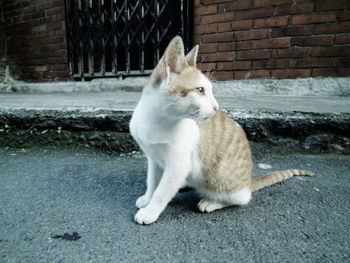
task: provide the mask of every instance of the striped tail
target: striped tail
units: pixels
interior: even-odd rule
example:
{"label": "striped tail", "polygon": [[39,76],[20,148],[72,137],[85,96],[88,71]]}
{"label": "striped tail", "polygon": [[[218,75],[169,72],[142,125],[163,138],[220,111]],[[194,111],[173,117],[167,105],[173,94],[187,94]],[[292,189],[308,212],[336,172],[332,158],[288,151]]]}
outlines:
{"label": "striped tail", "polygon": [[258,190],[266,187],[286,180],[296,175],[299,176],[299,175],[308,176],[313,176],[314,174],[313,172],[306,170],[292,169],[287,170],[277,171],[265,174],[262,176],[255,178],[252,179],[252,191],[254,192]]}

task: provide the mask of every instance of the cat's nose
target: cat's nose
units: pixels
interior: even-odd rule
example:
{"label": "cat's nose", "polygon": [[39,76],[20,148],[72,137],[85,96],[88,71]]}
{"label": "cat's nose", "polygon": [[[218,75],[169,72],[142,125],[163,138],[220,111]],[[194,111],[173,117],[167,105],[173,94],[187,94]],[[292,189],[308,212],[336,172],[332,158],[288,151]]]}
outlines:
{"label": "cat's nose", "polygon": [[218,101],[215,101],[213,107],[213,109],[215,112],[218,111],[219,107],[218,103],[216,102]]}

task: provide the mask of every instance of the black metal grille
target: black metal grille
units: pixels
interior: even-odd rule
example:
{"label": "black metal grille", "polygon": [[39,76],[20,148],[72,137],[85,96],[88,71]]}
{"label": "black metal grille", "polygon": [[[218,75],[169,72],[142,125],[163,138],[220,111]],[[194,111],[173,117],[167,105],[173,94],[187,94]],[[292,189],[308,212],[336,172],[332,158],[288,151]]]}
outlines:
{"label": "black metal grille", "polygon": [[184,40],[186,51],[192,46],[192,0],[80,0],[66,0],[66,24],[70,71],[72,76],[76,78],[89,78],[109,76],[138,75],[149,74],[160,58],[171,38],[180,34]]}

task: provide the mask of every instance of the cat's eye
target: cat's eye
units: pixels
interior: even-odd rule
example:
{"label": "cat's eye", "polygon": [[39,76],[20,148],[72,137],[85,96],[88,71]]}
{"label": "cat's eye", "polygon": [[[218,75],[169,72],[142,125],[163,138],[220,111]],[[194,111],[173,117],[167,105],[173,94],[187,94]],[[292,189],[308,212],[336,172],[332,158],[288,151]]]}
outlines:
{"label": "cat's eye", "polygon": [[196,87],[196,89],[200,94],[204,94],[204,88],[202,87]]}

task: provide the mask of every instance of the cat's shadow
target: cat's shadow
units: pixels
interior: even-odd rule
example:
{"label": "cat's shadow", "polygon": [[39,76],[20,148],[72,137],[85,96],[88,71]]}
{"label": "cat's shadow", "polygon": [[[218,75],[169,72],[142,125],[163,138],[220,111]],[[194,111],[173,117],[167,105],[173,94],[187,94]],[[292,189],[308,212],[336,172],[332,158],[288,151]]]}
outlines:
{"label": "cat's shadow", "polygon": [[175,209],[184,211],[185,210],[193,212],[199,212],[197,207],[197,203],[198,203],[200,199],[198,195],[195,191],[194,189],[185,187],[187,188],[180,189],[179,191],[169,204],[168,206],[172,207]]}

